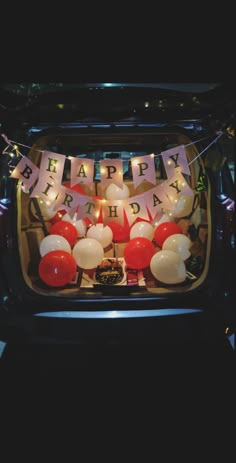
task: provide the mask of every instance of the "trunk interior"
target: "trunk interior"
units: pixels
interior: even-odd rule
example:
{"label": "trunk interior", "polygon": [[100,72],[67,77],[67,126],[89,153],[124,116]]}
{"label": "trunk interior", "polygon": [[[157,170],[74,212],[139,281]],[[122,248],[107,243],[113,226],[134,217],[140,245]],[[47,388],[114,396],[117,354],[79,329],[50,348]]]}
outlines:
{"label": "trunk interior", "polygon": [[[112,266],[106,273],[106,279],[99,280],[96,266],[85,269],[76,262],[76,275],[67,283],[57,287],[48,285],[40,278],[39,265],[43,257],[41,251],[42,242],[46,236],[50,236],[50,231],[55,223],[56,210],[52,210],[42,197],[31,197],[31,191],[23,190],[20,183],[17,191],[18,213],[18,234],[21,264],[25,282],[36,293],[43,295],[77,299],[96,298],[112,294],[114,298],[124,294],[132,298],[142,297],[146,298],[166,294],[188,292],[202,284],[208,272],[211,233],[209,181],[207,187],[196,191],[200,176],[205,173],[201,157],[191,163],[197,156],[200,150],[185,133],[179,130],[155,129],[141,132],[134,129],[128,131],[120,129],[112,133],[104,129],[89,133],[81,129],[65,129],[45,134],[39,134],[27,156],[36,166],[40,167],[42,151],[56,152],[67,156],[63,172],[62,184],[67,186],[71,175],[69,158],[86,158],[94,161],[94,177],[91,185],[80,183],[85,195],[98,197],[100,199],[106,198],[102,187],[99,166],[100,160],[122,160],[124,184],[128,187],[129,197],[140,197],[155,187],[146,179],[135,188],[132,176],[131,167],[131,158],[155,154],[155,166],[156,186],[160,185],[168,179],[160,153],[177,146],[184,145],[191,175],[182,175],[193,192],[192,196],[185,197],[186,201],[177,214],[175,207],[179,197],[166,208],[159,210],[156,216],[149,214],[148,219],[136,215],[136,219],[131,225],[125,221],[123,228],[113,222],[113,240],[102,249],[104,253],[102,261]],[[130,229],[136,224],[145,222],[152,226],[153,234],[149,240],[155,248],[155,254],[162,250],[155,238],[155,231],[162,222],[175,223],[190,241],[189,256],[183,260],[186,272],[184,281],[171,283],[159,280],[148,264],[143,268],[135,268],[135,264],[130,266],[125,257],[127,246],[131,240]],[[76,242],[71,248],[71,253],[78,242],[85,239],[89,230],[97,224],[80,218],[80,227]],[[75,225],[76,215],[71,217],[59,207],[60,220],[65,220],[64,215]],[[114,265],[119,264],[120,275],[117,279],[117,269]],[[144,236],[140,230],[135,236]],[[109,226],[110,220],[103,225]]]}

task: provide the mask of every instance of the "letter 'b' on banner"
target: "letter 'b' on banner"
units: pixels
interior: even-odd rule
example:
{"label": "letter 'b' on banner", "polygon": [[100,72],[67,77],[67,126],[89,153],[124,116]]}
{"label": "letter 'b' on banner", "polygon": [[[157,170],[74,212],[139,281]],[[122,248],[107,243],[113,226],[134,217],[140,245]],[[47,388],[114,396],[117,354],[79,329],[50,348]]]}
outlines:
{"label": "letter 'b' on banner", "polygon": [[39,168],[32,163],[29,158],[23,157],[17,165],[14,170],[11,174],[10,177],[14,178],[21,179],[27,189],[30,189],[31,187],[35,182],[39,175]]}

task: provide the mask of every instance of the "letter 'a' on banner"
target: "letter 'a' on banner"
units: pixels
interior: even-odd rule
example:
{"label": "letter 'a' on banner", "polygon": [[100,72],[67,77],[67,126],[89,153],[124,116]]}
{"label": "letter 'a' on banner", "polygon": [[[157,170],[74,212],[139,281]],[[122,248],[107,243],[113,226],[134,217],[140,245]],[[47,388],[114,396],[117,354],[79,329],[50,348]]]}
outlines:
{"label": "letter 'a' on banner", "polygon": [[151,189],[147,192],[145,194],[145,201],[148,208],[152,216],[154,217],[164,209],[170,207],[170,202],[166,194],[166,182],[162,182],[162,183]]}
{"label": "letter 'a' on banner", "polygon": [[88,187],[92,187],[94,175],[94,160],[90,159],[82,158],[71,158],[70,156],[71,166],[71,178],[70,182],[71,186],[72,187],[80,183],[86,184]]}
{"label": "letter 'a' on banner", "polygon": [[30,189],[37,179],[39,175],[39,168],[30,161],[27,157],[23,157],[19,162],[9,177],[14,178],[21,179],[27,189]]}
{"label": "letter 'a' on banner", "polygon": [[186,155],[186,151],[184,145],[180,145],[180,146],[175,147],[165,151],[161,153],[162,158],[164,165],[167,177],[169,178],[176,174],[181,172],[187,175],[190,175],[190,171]]}
{"label": "letter 'a' on banner", "polygon": [[155,166],[154,153],[149,155],[137,157],[131,159],[131,163],[133,179],[134,186],[135,188],[137,187],[145,180],[155,185],[156,185],[156,177]]}

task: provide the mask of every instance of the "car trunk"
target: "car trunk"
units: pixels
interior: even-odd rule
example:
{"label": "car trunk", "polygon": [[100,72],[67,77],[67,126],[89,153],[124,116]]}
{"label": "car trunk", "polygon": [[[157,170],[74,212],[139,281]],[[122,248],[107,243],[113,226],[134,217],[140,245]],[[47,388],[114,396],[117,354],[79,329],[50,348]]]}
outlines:
{"label": "car trunk", "polygon": [[[166,333],[180,332],[191,339],[194,332],[198,335],[198,316],[204,314],[222,314],[228,275],[221,264],[223,254],[228,264],[229,247],[218,223],[219,213],[217,195],[221,189],[212,168],[212,160],[215,156],[215,143],[226,129],[232,109],[232,101],[228,94],[226,106],[221,91],[218,104],[208,93],[216,91],[214,87],[199,96],[196,89],[188,92],[158,89],[154,86],[132,89],[125,85],[108,92],[108,88],[88,84],[68,93],[57,90],[26,101],[22,91],[15,108],[10,98],[9,108],[4,117],[4,131],[11,140],[1,159],[2,167],[1,192],[5,209],[1,217],[1,239],[2,305],[4,313],[17,317],[17,327],[38,330],[43,324],[43,332],[51,336],[51,320],[45,320],[46,316],[59,320],[59,331],[63,337],[67,330],[76,337],[86,332],[95,335],[105,330],[105,323],[100,323],[101,319],[111,319],[107,332],[123,330],[129,333],[152,333],[166,339]],[[51,252],[65,253],[70,262],[59,268],[55,263],[43,264]],[[72,240],[65,233],[65,226],[68,222],[71,228],[78,233]],[[55,174],[55,163],[62,160],[60,180]],[[98,320],[99,326],[86,324],[88,319]],[[163,323],[153,325],[153,317],[160,317]],[[190,324],[186,330],[185,316],[192,317]],[[34,181],[27,186],[33,170],[36,174]],[[87,167],[92,165],[92,176],[87,175]],[[12,114],[18,117],[13,125]],[[70,183],[74,175],[74,186]]]}
{"label": "car trunk", "polygon": [[[197,191],[197,183],[205,171],[200,157],[193,161],[199,154],[196,144],[181,130],[167,129],[119,128],[100,128],[93,130],[75,129],[65,128],[59,131],[42,134],[35,140],[27,156],[36,166],[40,167],[42,151],[56,152],[67,156],[63,173],[62,184],[67,186],[71,176],[70,159],[92,159],[95,164],[95,172],[92,184],[78,183],[86,196],[106,199],[106,189],[101,187],[100,161],[107,160],[112,164],[114,158],[122,161],[124,186],[128,188],[128,198],[140,201],[144,198],[147,208],[148,192],[153,191],[154,185],[145,179],[135,188],[131,172],[131,160],[152,154],[155,156],[155,185],[166,185],[167,177],[161,153],[178,146],[186,146],[185,152],[190,171],[188,175],[182,175],[189,188],[188,195],[183,195],[179,189],[174,200],[168,202],[164,209],[159,207],[157,213],[147,213],[146,208],[138,212],[136,206],[135,219],[128,223],[126,216],[123,226],[113,221],[113,217],[109,217],[104,221],[100,213],[102,202],[99,203],[99,222],[102,226],[102,231],[106,227],[112,228],[113,237],[103,249],[104,253],[102,261],[111,264],[118,261],[122,267],[122,280],[114,283],[107,278],[102,283],[96,279],[97,265],[86,263],[86,268],[81,267],[77,258],[76,275],[67,283],[59,286],[47,284],[39,275],[39,266],[43,257],[41,248],[46,236],[50,236],[52,227],[55,228],[56,212],[63,213],[57,222],[62,224],[66,212],[66,220],[74,224],[78,208],[70,217],[61,204],[53,211],[51,202],[47,203],[48,196],[43,194],[32,197],[32,190],[26,192],[19,186],[17,190],[17,207],[18,211],[17,228],[20,256],[20,263],[25,282],[30,289],[36,294],[63,299],[90,300],[113,295],[115,299],[120,296],[128,296],[131,300],[137,298],[151,298],[160,296],[186,293],[195,289],[204,282],[208,271],[211,239],[210,198],[208,187],[202,186],[203,191]],[[177,232],[189,238],[189,251],[183,259],[186,271],[185,278],[178,282],[178,278],[172,283],[166,280],[160,281],[151,270],[145,259],[146,247],[141,251],[134,245],[127,257],[128,263],[125,258],[125,251],[132,236],[131,231],[136,224],[133,240],[140,237],[147,239],[153,244],[155,254],[163,249],[154,237],[155,231],[162,222],[178,225]],[[96,216],[93,223],[87,216],[79,219],[83,228],[70,250],[73,256],[73,249],[79,241],[84,241],[96,227]],[[140,257],[145,265],[136,264],[133,255],[136,251],[141,252]],[[121,200],[123,208],[127,207],[126,199]],[[118,190],[112,196],[113,200],[117,199]],[[150,227],[147,232],[144,226],[147,222]],[[56,248],[49,245],[48,251]],[[112,269],[108,269],[107,274],[112,274]],[[171,273],[171,264],[167,272]]]}

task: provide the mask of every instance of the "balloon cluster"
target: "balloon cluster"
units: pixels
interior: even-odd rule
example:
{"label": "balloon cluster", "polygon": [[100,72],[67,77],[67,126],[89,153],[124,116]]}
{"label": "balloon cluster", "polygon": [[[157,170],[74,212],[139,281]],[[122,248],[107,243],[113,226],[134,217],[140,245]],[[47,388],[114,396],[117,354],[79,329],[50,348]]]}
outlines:
{"label": "balloon cluster", "polygon": [[56,287],[68,284],[75,276],[77,266],[85,270],[90,270],[97,267],[102,261],[104,257],[104,249],[112,242],[113,234],[109,226],[103,226],[103,224],[92,225],[87,232],[83,230],[85,237],[80,237],[80,230],[76,225],[71,222],[64,220],[65,215],[62,220],[58,221],[52,225],[47,236],[43,238],[40,244],[40,253],[42,258],[39,264],[39,275],[43,282],[50,286]]}
{"label": "balloon cluster", "polygon": [[[149,267],[152,274],[159,281],[166,284],[176,284],[184,281],[186,277],[185,261],[191,255],[189,249],[192,243],[190,239],[183,232],[179,225],[174,222],[174,218],[182,217],[193,207],[190,200],[182,196],[170,215],[166,210],[155,224],[149,212],[149,221],[139,218],[130,226],[125,212],[123,227],[114,221],[109,222],[108,226],[104,226],[101,211],[96,225],[92,224],[89,219],[77,220],[77,213],[73,218],[63,209],[53,214],[51,210],[47,212],[51,223],[48,235],[40,242],[40,253],[42,258],[39,264],[39,276],[48,286],[57,287],[64,286],[73,280],[77,267],[87,270],[95,269],[102,261],[104,257],[104,250],[113,242],[121,242],[126,243],[124,250],[124,259],[127,268],[139,270]],[[105,193],[107,199],[123,199],[129,196],[128,187],[124,185],[123,190],[112,184],[107,189]],[[84,194],[81,186],[77,185],[72,189]],[[70,183],[64,185],[70,187]]]}
{"label": "balloon cluster", "polygon": [[161,282],[167,284],[176,284],[182,282],[186,279],[186,269],[184,261],[191,255],[189,249],[191,245],[190,239],[182,233],[182,229],[175,223],[170,221],[165,221],[167,216],[163,213],[164,221],[160,219],[155,228],[149,221],[138,221],[131,227],[130,234],[130,240],[124,250],[124,258],[128,267],[135,269],[143,269],[150,267],[151,272],[156,279]]}
{"label": "balloon cluster", "polygon": [[186,277],[186,269],[184,261],[191,255],[189,249],[191,245],[190,239],[182,233],[182,229],[174,222],[163,222],[158,225],[154,233],[154,238],[157,244],[162,249],[155,253],[150,262],[150,269],[154,277],[159,281],[166,284],[176,284],[185,281]]}

